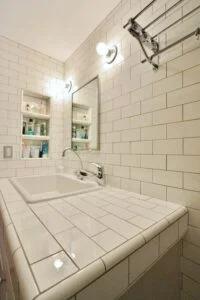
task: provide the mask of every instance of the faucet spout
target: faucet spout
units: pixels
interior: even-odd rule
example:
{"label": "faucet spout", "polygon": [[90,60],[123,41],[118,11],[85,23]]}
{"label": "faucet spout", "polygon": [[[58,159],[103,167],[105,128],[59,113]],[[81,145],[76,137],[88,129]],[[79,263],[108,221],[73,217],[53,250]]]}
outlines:
{"label": "faucet spout", "polygon": [[74,153],[77,157],[79,160],[81,167],[82,170],[83,168],[83,163],[81,158],[79,154],[74,150],[70,147],[68,147],[64,149],[62,155],[62,157],[65,157],[65,153],[68,151],[70,151]]}

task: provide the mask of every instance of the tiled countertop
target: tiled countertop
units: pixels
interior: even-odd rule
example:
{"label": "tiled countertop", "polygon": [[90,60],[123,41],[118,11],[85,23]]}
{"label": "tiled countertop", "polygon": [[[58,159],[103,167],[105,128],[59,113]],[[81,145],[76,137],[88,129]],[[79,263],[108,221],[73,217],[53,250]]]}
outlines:
{"label": "tiled countertop", "polygon": [[[176,240],[181,239],[187,228],[187,209],[175,203],[163,201],[149,197],[109,187],[105,187],[100,190],[76,196],[28,205],[7,179],[1,179],[0,186],[1,213],[3,217],[6,235],[18,277],[22,296],[24,300],[35,299],[67,299],[73,296],[96,279],[101,276],[132,253],[143,246],[177,221],[177,236]],[[164,253],[169,245],[169,240],[164,240],[159,246],[160,253]]]}

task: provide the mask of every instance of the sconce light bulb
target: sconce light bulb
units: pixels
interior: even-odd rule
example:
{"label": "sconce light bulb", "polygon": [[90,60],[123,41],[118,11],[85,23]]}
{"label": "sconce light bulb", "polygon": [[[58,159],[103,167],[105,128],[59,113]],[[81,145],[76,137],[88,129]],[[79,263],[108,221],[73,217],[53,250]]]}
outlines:
{"label": "sconce light bulb", "polygon": [[109,48],[105,45],[107,44],[100,42],[102,43],[98,43],[96,47],[96,49],[97,53],[101,56],[106,56],[108,54],[109,50]]}

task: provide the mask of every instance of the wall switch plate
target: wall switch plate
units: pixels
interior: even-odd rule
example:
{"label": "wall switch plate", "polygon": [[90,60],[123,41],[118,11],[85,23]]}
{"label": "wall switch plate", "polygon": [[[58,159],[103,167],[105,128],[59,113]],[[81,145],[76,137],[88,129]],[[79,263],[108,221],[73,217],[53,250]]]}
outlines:
{"label": "wall switch plate", "polygon": [[11,146],[4,146],[3,149],[3,158],[5,159],[9,159],[13,158],[13,147]]}

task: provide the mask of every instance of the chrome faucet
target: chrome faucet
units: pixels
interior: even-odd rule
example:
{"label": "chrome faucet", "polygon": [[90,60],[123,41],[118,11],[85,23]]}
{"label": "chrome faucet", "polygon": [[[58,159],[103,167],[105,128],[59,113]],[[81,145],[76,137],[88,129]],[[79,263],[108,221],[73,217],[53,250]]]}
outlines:
{"label": "chrome faucet", "polygon": [[94,165],[97,169],[97,174],[92,172],[88,172],[91,173],[92,173],[92,174],[97,176],[98,179],[102,179],[104,174],[103,173],[103,166],[100,165],[96,163],[92,162],[91,165]]}
{"label": "chrome faucet", "polygon": [[75,172],[77,177],[82,180],[83,180],[83,178],[89,174],[94,176],[98,178],[96,179],[100,179],[101,182],[104,177],[103,166],[100,165],[96,163],[92,162],[91,165],[95,166],[97,169],[97,173],[95,172],[90,171],[86,170],[83,168],[83,164],[82,160],[80,156],[77,152],[70,147],[68,147],[63,150],[62,157],[65,157],[65,153],[68,151],[70,151],[74,153],[78,158],[79,159],[81,168]]}
{"label": "chrome faucet", "polygon": [[68,147],[64,149],[62,155],[62,157],[65,157],[65,153],[68,151],[70,151],[74,153],[78,158],[80,162],[81,168],[82,171],[83,169],[83,163],[81,158],[77,152],[70,147]]}

